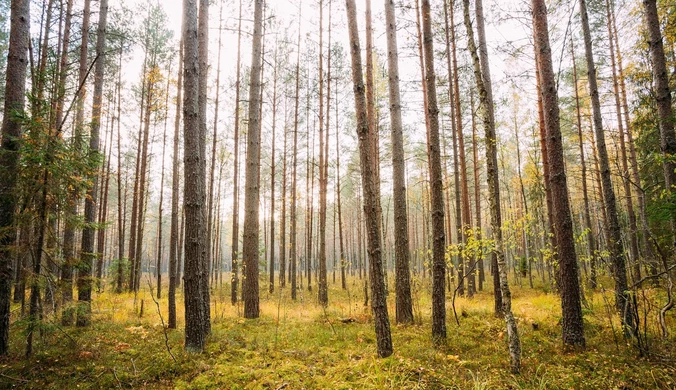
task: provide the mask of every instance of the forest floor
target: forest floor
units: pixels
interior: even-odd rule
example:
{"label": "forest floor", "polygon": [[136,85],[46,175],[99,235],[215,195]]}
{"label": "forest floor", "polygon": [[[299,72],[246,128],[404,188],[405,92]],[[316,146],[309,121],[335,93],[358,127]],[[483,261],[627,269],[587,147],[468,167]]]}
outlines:
{"label": "forest floor", "polygon": [[[54,319],[47,319],[36,336],[33,356],[25,358],[25,324],[20,320],[13,323],[10,339],[10,356],[0,360],[0,388],[55,389],[162,388],[197,389],[483,389],[575,389],[579,388],[618,389],[676,388],[676,341],[673,336],[665,342],[654,335],[655,306],[648,314],[650,357],[639,357],[636,348],[623,339],[616,317],[609,308],[613,293],[609,291],[588,296],[584,308],[587,348],[583,351],[564,351],[561,340],[560,301],[556,295],[537,288],[513,286],[513,309],[518,321],[523,351],[521,375],[510,375],[504,321],[493,316],[492,291],[479,292],[473,299],[457,298],[455,303],[460,325],[455,324],[450,296],[447,302],[447,342],[436,348],[431,341],[429,281],[414,283],[414,308],[417,324],[404,326],[394,324],[394,295],[389,296],[394,354],[384,359],[377,358],[373,325],[370,310],[364,307],[363,282],[351,278],[349,291],[340,290],[340,285],[330,283],[329,306],[325,311],[316,302],[316,285],[313,292],[302,291],[297,302],[290,301],[288,288],[268,295],[267,286],[261,285],[261,318],[247,321],[241,317],[242,307],[230,305],[229,284],[212,293],[212,330],[205,353],[197,355],[183,352],[183,304],[178,302],[179,330],[164,330],[161,322],[167,320],[166,296],[159,300],[163,321],[147,288],[137,295],[105,293],[95,295],[93,324],[87,329],[59,327]],[[672,313],[669,318],[672,334],[676,332]],[[14,314],[21,309],[13,306]]]}

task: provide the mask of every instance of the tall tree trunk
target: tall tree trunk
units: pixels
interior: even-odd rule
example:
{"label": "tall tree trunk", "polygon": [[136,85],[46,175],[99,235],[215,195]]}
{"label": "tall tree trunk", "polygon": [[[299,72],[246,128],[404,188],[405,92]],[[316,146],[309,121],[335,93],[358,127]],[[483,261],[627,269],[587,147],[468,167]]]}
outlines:
{"label": "tall tree trunk", "polygon": [[197,25],[197,0],[183,0],[183,41],[184,95],[183,104],[184,126],[184,185],[185,241],[183,245],[185,249],[185,284],[184,288],[185,322],[185,349],[190,352],[201,352],[204,348],[206,333],[204,323],[207,319],[204,310],[204,298],[201,289],[205,275],[203,268],[206,254],[202,238],[206,235],[205,184],[205,170],[204,157],[199,126],[199,108],[198,104],[199,86],[198,38]]}
{"label": "tall tree trunk", "polygon": [[0,166],[6,172],[0,182],[0,228],[7,230],[6,234],[0,235],[0,355],[7,355],[8,351],[10,319],[10,302],[12,275],[11,267],[13,254],[9,249],[16,239],[16,231],[13,227],[15,210],[17,205],[15,189],[17,180],[17,168],[19,157],[20,140],[22,132],[20,117],[9,114],[13,112],[19,113],[23,112],[25,101],[25,92],[26,69],[28,62],[28,50],[30,35],[30,0],[11,0],[9,49],[7,60],[4,111],[2,126],[2,138],[0,158]]}
{"label": "tall tree trunk", "polygon": [[573,86],[575,91],[576,119],[580,154],[581,174],[583,194],[585,227],[588,230],[587,235],[587,240],[589,252],[590,270],[590,288],[595,289],[597,285],[597,274],[596,265],[597,247],[591,220],[587,182],[587,169],[584,148],[584,142],[582,129],[580,105],[578,87],[577,70],[574,47],[571,39],[571,53],[573,61]]}
{"label": "tall tree trunk", "polygon": [[259,318],[259,281],[258,277],[259,271],[258,267],[259,253],[259,184],[260,148],[259,133],[261,129],[260,111],[261,69],[262,14],[263,8],[263,0],[255,0],[253,41],[252,46],[252,56],[249,93],[247,144],[246,165],[245,202],[245,215],[243,233],[243,247],[244,273],[245,277],[243,285],[244,307],[244,318]]}
{"label": "tall tree trunk", "polygon": [[172,167],[172,189],[171,212],[170,241],[169,266],[168,314],[168,326],[171,330],[176,328],[176,290],[178,283],[179,246],[183,246],[179,238],[179,191],[180,177],[179,179],[180,159],[179,143],[180,137],[180,127],[183,79],[183,39],[179,43],[179,66],[177,80],[176,103],[176,109],[174,125]]}
{"label": "tall tree trunk", "polygon": [[608,224],[608,245],[609,255],[613,270],[613,276],[615,280],[615,288],[616,308],[620,313],[625,335],[633,333],[634,327],[630,300],[626,292],[628,288],[625,259],[617,209],[615,194],[613,189],[608,154],[606,147],[599,96],[589,23],[586,4],[586,0],[580,0],[580,14],[582,23],[588,72],[588,80],[592,106],[594,130],[596,134],[596,141],[598,153],[602,188],[607,212]]}
{"label": "tall tree trunk", "polygon": [[[478,146],[476,130],[476,117],[474,101],[474,95],[473,91],[470,95],[470,97],[472,136],[473,162],[474,189],[475,205],[475,230],[474,234],[476,239],[480,240],[483,234],[482,230],[481,201],[479,179],[480,169],[478,165]],[[483,291],[483,282],[485,281],[484,258],[481,248],[477,254],[478,262],[478,275],[479,291]]]}
{"label": "tall tree trunk", "polygon": [[423,42],[425,69],[425,79],[427,90],[427,114],[429,118],[428,147],[429,154],[428,158],[431,200],[430,211],[432,222],[433,251],[432,268],[432,335],[437,343],[446,338],[445,281],[445,247],[443,189],[443,181],[441,167],[441,158],[437,101],[435,79],[433,41],[431,22],[430,4],[429,0],[422,0],[422,16]]}
{"label": "tall tree trunk", "polygon": [[[158,209],[158,234],[157,257],[156,265],[157,299],[161,298],[162,284],[162,260],[163,236],[162,231],[164,191],[165,158],[168,118],[168,114],[165,114],[164,123],[162,150],[161,175],[160,182],[160,197]],[[165,101],[165,107],[168,108],[169,104],[169,77],[167,77],[167,81]],[[169,69],[168,73],[170,74],[171,70]]]}
{"label": "tall tree trunk", "polygon": [[[216,78],[216,95],[214,105],[214,117],[212,138],[211,157],[210,173],[208,194],[209,198],[208,200],[207,237],[210,242],[213,240],[215,244],[217,240],[213,233],[215,229],[213,228],[214,222],[214,212],[216,208],[214,204],[214,186],[216,166],[216,159],[218,143],[218,120],[220,96],[221,53],[222,45],[222,22],[223,4],[221,3],[219,14],[218,46]],[[215,254],[214,248],[209,252]],[[215,264],[214,256],[210,256]],[[215,277],[215,272],[210,273]],[[219,218],[218,213],[215,218]]]}
{"label": "tall tree trunk", "polygon": [[623,188],[626,201],[627,212],[629,224],[629,233],[628,237],[630,261],[633,265],[634,273],[634,280],[641,280],[641,273],[638,249],[638,234],[636,216],[634,209],[631,188],[631,181],[626,150],[625,133],[624,124],[622,120],[621,103],[621,97],[616,68],[615,51],[615,45],[619,44],[614,39],[612,28],[610,5],[609,0],[606,0],[607,27],[609,36],[609,44],[614,95],[620,149],[620,156],[622,172],[621,172]]}
{"label": "tall tree trunk", "polygon": [[564,344],[572,346],[585,346],[583,326],[583,320],[581,308],[577,258],[573,233],[573,224],[570,210],[568,188],[563,155],[563,144],[561,135],[557,88],[552,64],[547,17],[547,11],[544,0],[532,0],[532,12],[535,41],[536,63],[540,70],[541,90],[546,127],[547,143],[551,173],[549,185],[552,189],[554,212],[554,225],[557,232],[558,256],[560,272],[560,286],[562,313],[562,336]]}
{"label": "tall tree trunk", "polygon": [[119,68],[117,84],[116,86],[117,92],[117,115],[118,119],[117,124],[117,179],[118,189],[117,187],[118,203],[118,262],[117,267],[116,290],[118,294],[122,292],[124,271],[126,262],[124,260],[124,249],[126,205],[126,181],[125,184],[125,198],[123,198],[122,185],[122,160],[121,137],[121,86],[123,47],[121,44],[118,64]]}
{"label": "tall tree trunk", "polygon": [[[271,196],[270,217],[271,215],[270,240],[269,287],[269,292],[271,295],[274,291],[274,280],[275,258],[275,174],[275,170],[276,166],[275,161],[275,139],[277,104],[277,80],[278,60],[277,55],[278,45],[275,45],[274,65],[273,76],[273,87],[272,110],[272,142],[271,147],[272,151],[271,162],[271,173],[270,180]],[[282,251],[284,250],[282,246]]]}
{"label": "tall tree trunk", "polygon": [[[200,174],[206,181],[206,139],[207,127],[206,123],[207,109],[207,97],[208,63],[209,53],[208,49],[209,43],[208,33],[209,27],[209,0],[200,0],[199,5],[198,36],[198,59],[199,63],[198,72],[198,95],[199,129]],[[209,212],[202,207],[202,211],[205,215],[203,216],[206,230],[205,234],[197,237],[201,242],[203,254],[200,259],[203,263],[199,271],[203,274],[200,278],[200,292],[202,295],[202,301],[204,317],[203,326],[205,335],[209,334],[211,330],[210,315],[210,293],[209,286],[211,243],[210,233],[207,214]],[[204,199],[203,205],[206,205],[206,199]]]}
{"label": "tall tree trunk", "polygon": [[622,96],[622,105],[624,112],[624,118],[628,144],[629,148],[629,155],[632,174],[632,179],[636,188],[637,196],[637,202],[639,209],[639,216],[641,223],[641,248],[644,252],[644,256],[650,264],[654,260],[654,255],[652,247],[648,242],[649,232],[645,196],[645,192],[641,184],[632,129],[631,125],[624,73],[622,61],[622,56],[619,43],[619,37],[617,31],[614,8],[611,6],[611,14],[613,29],[613,33],[616,43],[615,48],[617,56],[618,74],[621,94]]}
{"label": "tall tree trunk", "polygon": [[[92,225],[95,221],[95,216],[99,175],[95,173],[92,179],[93,184],[88,190],[85,200],[85,216],[84,220],[87,226],[83,229],[80,262],[78,270],[78,299],[80,306],[77,312],[76,326],[88,326],[91,319],[91,297],[92,283],[91,274],[93,261],[98,254],[94,252],[94,237],[95,229]],[[99,134],[104,75],[105,67],[108,0],[100,0],[99,20],[97,32],[96,55],[97,61],[95,66],[93,104],[91,129],[89,149],[90,159],[95,159],[99,151]]]}
{"label": "tall tree trunk", "polygon": [[[374,318],[378,356],[383,357],[391,356],[393,350],[386,301],[384,280],[382,272],[382,257],[380,228],[378,219],[376,198],[377,194],[371,153],[372,147],[366,108],[366,101],[364,89],[360,48],[356,15],[355,0],[346,0],[346,5],[352,66],[352,75],[355,98],[355,110],[357,114],[357,132],[359,143],[361,174],[364,199],[364,213],[366,217],[371,286],[371,305]],[[442,230],[443,228],[443,213],[442,215]]]}
{"label": "tall tree trunk", "polygon": [[[61,290],[63,303],[66,304],[73,300],[73,268],[78,262],[75,250],[75,236],[77,224],[78,202],[78,193],[73,191],[68,194],[68,203],[64,217],[65,221],[63,249],[64,263],[62,267],[61,278],[62,282]],[[90,0],[85,0],[83,11],[82,28],[79,63],[78,85],[81,86],[76,97],[77,101],[76,106],[74,143],[76,148],[81,147],[81,136],[84,123],[84,98],[86,90],[86,81],[88,69],[88,56],[90,13]],[[74,311],[68,308],[63,312],[62,319],[62,325],[66,326],[72,325],[74,317]]]}
{"label": "tall tree trunk", "polygon": [[[328,300],[327,269],[326,246],[326,220],[327,186],[328,178],[326,177],[325,162],[328,157],[325,152],[325,144],[328,140],[328,128],[325,135],[324,120],[324,74],[323,65],[324,59],[323,50],[323,1],[319,0],[319,7],[320,16],[319,29],[319,68],[318,72],[319,80],[319,182],[320,189],[319,244],[319,267],[318,290],[318,302],[323,306],[328,306]],[[367,0],[367,3],[371,0]]]}
{"label": "tall tree trunk", "polygon": [[[393,189],[394,211],[395,257],[396,323],[410,323],[414,321],[412,306],[410,279],[410,253],[408,239],[408,225],[405,172],[405,156],[404,147],[401,102],[399,83],[399,59],[397,43],[397,25],[394,0],[385,0],[385,6],[387,30],[388,65],[388,86],[389,90],[392,152]],[[341,229],[341,258],[342,256],[342,227]]]}
{"label": "tall tree trunk", "polygon": [[[664,158],[663,163],[666,190],[670,194],[675,190],[671,187],[676,186],[676,163],[673,158],[676,154],[676,133],[674,129],[674,120],[669,82],[669,74],[666,68],[666,61],[660,28],[660,23],[655,0],[642,0],[645,14],[646,26],[648,30],[650,51],[652,63],[655,96],[659,118],[660,142],[660,148]],[[676,218],[676,212],[672,216],[672,237]]]}
{"label": "tall tree trunk", "polygon": [[480,106],[485,131],[486,153],[487,179],[489,190],[489,200],[491,219],[491,229],[495,245],[493,250],[494,262],[494,278],[497,271],[500,284],[502,303],[501,311],[504,316],[507,328],[510,357],[510,365],[512,373],[518,373],[520,369],[521,347],[516,322],[511,310],[511,296],[507,276],[507,270],[503,250],[499,184],[497,161],[497,142],[495,127],[494,111],[489,68],[485,39],[483,32],[483,13],[481,0],[476,1],[477,26],[483,60],[480,60],[470,19],[469,0],[463,0],[464,10],[464,21],[468,35],[468,42],[473,64],[475,79],[480,96]]}
{"label": "tall tree trunk", "polygon": [[299,118],[299,100],[300,78],[300,51],[301,33],[300,29],[301,23],[301,13],[299,10],[299,28],[297,44],[297,54],[295,74],[295,91],[294,98],[295,102],[294,115],[294,134],[292,160],[293,158],[292,169],[291,203],[290,218],[290,236],[289,265],[290,269],[289,276],[291,284],[291,296],[292,300],[296,300],[297,294],[297,245],[297,199],[298,195],[297,190],[298,130]]}
{"label": "tall tree trunk", "polygon": [[242,14],[242,0],[239,0],[239,6],[237,56],[236,71],[235,96],[234,142],[233,163],[233,209],[232,216],[231,271],[231,301],[232,305],[236,304],[238,300],[237,296],[238,292],[239,278],[238,273],[239,263],[238,259],[239,253],[239,133],[240,111],[239,106],[241,83],[240,85],[241,77],[240,73],[241,63],[241,36]]}
{"label": "tall tree trunk", "polygon": [[281,210],[280,243],[279,254],[280,258],[279,263],[279,284],[280,288],[284,288],[286,285],[286,262],[287,244],[286,237],[287,215],[287,159],[288,155],[287,151],[288,147],[288,118],[285,105],[283,134],[282,179],[282,190],[281,199],[282,203]]}

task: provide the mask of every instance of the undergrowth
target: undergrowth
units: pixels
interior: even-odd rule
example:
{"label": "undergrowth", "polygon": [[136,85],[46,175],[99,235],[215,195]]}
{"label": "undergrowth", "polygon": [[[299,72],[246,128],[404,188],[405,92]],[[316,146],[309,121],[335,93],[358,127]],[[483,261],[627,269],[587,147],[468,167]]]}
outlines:
{"label": "undergrowth", "polygon": [[[316,292],[301,291],[297,303],[290,300],[288,288],[261,296],[261,318],[254,320],[241,319],[242,307],[230,305],[229,284],[213,290],[212,297],[212,331],[204,354],[188,354],[183,351],[183,303],[178,304],[179,330],[165,330],[175,362],[167,351],[164,330],[149,291],[143,290],[136,295],[105,292],[96,296],[93,305],[94,318],[90,328],[61,328],[57,318],[46,318],[37,335],[34,355],[28,359],[23,356],[25,339],[23,322],[14,321],[10,338],[10,356],[0,361],[0,388],[55,389],[154,388],[203,389],[488,389],[545,389],[576,388],[623,389],[676,387],[676,366],[669,354],[675,345],[674,340],[653,340],[657,355],[640,358],[630,343],[622,339],[616,318],[609,318],[600,291],[586,298],[585,321],[587,348],[583,351],[565,351],[561,343],[560,304],[558,297],[538,289],[513,288],[513,310],[518,319],[523,351],[522,374],[517,376],[509,374],[508,358],[504,322],[493,315],[492,291],[480,292],[471,299],[460,297],[455,301],[461,326],[455,325],[449,299],[447,310],[448,338],[445,344],[435,348],[431,342],[429,281],[422,281],[417,303],[422,321],[413,325],[391,325],[395,354],[385,359],[378,359],[370,310],[364,307],[361,282],[351,279],[349,294],[330,282],[329,305],[325,312],[316,302]],[[394,296],[388,298],[390,313],[394,313]],[[166,296],[159,300],[166,319]]]}

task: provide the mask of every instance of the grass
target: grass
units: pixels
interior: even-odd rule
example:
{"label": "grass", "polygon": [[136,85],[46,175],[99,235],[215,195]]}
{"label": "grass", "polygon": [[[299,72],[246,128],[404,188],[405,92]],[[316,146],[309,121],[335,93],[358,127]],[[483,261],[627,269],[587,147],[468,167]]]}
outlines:
{"label": "grass", "polygon": [[[523,389],[596,388],[603,389],[676,388],[676,365],[667,358],[638,358],[635,350],[618,335],[614,337],[601,292],[587,297],[591,309],[585,309],[587,347],[583,352],[564,351],[560,334],[560,303],[556,295],[526,288],[513,287],[513,309],[518,321],[523,350],[522,374],[514,377],[509,371],[504,322],[492,315],[492,291],[481,292],[472,299],[458,297],[456,305],[460,318],[460,326],[455,325],[449,299],[447,314],[448,339],[441,347],[434,347],[431,340],[429,281],[422,281],[416,298],[422,322],[405,326],[391,324],[395,354],[385,359],[377,359],[371,311],[363,306],[363,288],[358,280],[350,280],[349,294],[330,282],[329,305],[325,312],[316,302],[316,292],[301,291],[298,302],[290,301],[288,288],[267,295],[267,286],[262,286],[261,317],[255,320],[241,319],[242,306],[231,306],[228,284],[212,293],[212,330],[205,353],[197,355],[183,352],[183,305],[178,303],[179,329],[166,331],[176,363],[166,350],[162,325],[149,291],[143,289],[138,295],[103,293],[96,296],[93,307],[94,316],[91,328],[61,328],[49,317],[37,334],[34,356],[24,358],[25,323],[14,322],[10,337],[10,356],[0,361],[0,388],[54,389],[77,388],[90,389],[113,388],[243,389],[446,389]],[[673,338],[667,341],[653,340],[653,348],[664,355],[676,345]],[[166,322],[166,296],[159,302]],[[394,298],[392,293],[387,301],[393,314]],[[144,308],[143,316],[138,316],[142,300]],[[352,318],[355,322],[343,323],[344,318]]]}

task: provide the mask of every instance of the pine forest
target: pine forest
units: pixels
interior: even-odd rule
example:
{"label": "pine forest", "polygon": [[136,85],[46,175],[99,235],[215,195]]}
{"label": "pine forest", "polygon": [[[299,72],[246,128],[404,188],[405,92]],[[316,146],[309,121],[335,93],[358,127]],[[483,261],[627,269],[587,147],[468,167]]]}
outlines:
{"label": "pine forest", "polygon": [[676,389],[676,0],[0,0],[0,389]]}

